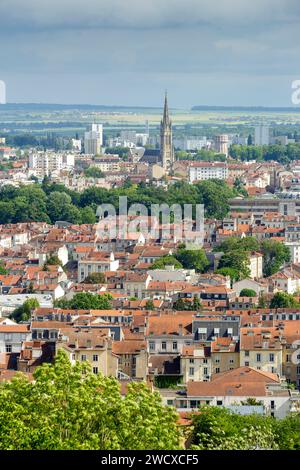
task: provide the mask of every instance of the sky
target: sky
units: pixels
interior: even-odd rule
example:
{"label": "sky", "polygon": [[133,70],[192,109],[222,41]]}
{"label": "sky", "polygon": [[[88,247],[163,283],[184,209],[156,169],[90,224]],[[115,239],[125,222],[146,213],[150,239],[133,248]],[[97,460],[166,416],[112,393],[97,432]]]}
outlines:
{"label": "sky", "polygon": [[186,108],[195,105],[291,106],[292,80],[300,80],[300,0],[50,0],[0,0],[0,79],[6,82],[7,102],[77,103],[134,106],[161,106],[165,89],[167,88],[171,107]]}

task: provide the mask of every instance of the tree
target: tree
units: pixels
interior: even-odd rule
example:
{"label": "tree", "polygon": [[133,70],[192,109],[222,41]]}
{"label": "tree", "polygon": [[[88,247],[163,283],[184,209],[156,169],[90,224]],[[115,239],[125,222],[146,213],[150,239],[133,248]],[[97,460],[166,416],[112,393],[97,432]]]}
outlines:
{"label": "tree", "polygon": [[204,204],[205,212],[207,217],[213,217],[217,219],[223,219],[227,214],[229,210],[229,199],[230,199],[238,195],[237,191],[234,190],[227,186],[225,182],[221,180],[205,180],[195,185],[198,192],[199,202]]}
{"label": "tree", "polygon": [[73,223],[81,223],[81,217],[80,210],[76,206],[72,204],[72,199],[70,195],[65,192],[54,191],[49,194],[47,205],[47,212],[52,222],[54,223],[59,220],[67,221]]}
{"label": "tree", "polygon": [[83,224],[95,224],[97,220],[95,210],[90,206],[86,206],[88,207],[80,208],[81,222]]}
{"label": "tree", "polygon": [[241,405],[246,406],[259,406],[263,405],[263,401],[259,401],[255,399],[257,398],[251,397],[249,397],[245,400],[240,402]]}
{"label": "tree", "polygon": [[1,259],[0,261],[0,275],[4,275],[8,274],[8,272],[4,265],[4,263]]}
{"label": "tree", "polygon": [[206,255],[203,249],[195,250],[191,250],[183,248],[180,248],[175,255],[177,259],[185,269],[194,269],[198,272],[203,272],[208,267],[209,263],[207,259]]}
{"label": "tree", "polygon": [[193,442],[192,449],[203,450],[237,450],[278,449],[277,436],[273,418],[257,415],[243,416],[232,413],[225,408],[221,407],[206,406],[201,408],[201,413],[193,416]]}
{"label": "tree", "polygon": [[174,409],[163,405],[160,395],[156,392],[152,392],[146,384],[133,382],[128,385],[128,391],[124,399],[121,394],[119,382],[114,378],[92,373],[90,365],[85,361],[71,365],[64,351],[59,350],[54,364],[44,364],[36,369],[33,382],[22,374],[8,382],[1,382],[0,387],[0,450],[173,450],[180,449],[180,436],[177,425],[178,416]]}
{"label": "tree", "polygon": [[30,298],[24,302],[22,306],[16,308],[10,316],[10,318],[19,323],[19,322],[23,321],[27,322],[30,319],[32,310],[41,306],[36,298]]}
{"label": "tree", "polygon": [[154,310],[155,308],[153,300],[150,300],[150,299],[146,301],[145,308],[147,310]]}
{"label": "tree", "polygon": [[90,166],[90,167],[86,169],[84,173],[86,177],[99,178],[103,178],[104,176],[104,175],[100,168],[99,168],[95,166]]}
{"label": "tree", "polygon": [[183,267],[181,263],[173,256],[169,255],[167,255],[158,259],[152,264],[150,268],[151,270],[158,269],[165,269],[166,266],[174,266],[175,269],[180,269]]}
{"label": "tree", "polygon": [[258,308],[266,308],[267,306],[267,301],[266,296],[262,291],[259,295],[258,306]]}
{"label": "tree", "polygon": [[193,301],[182,299],[184,298],[178,298],[173,304],[173,309],[179,311],[201,311],[202,309],[202,305],[198,296],[196,294],[193,299]]}
{"label": "tree", "polygon": [[281,450],[300,450],[300,413],[292,413],[283,419],[279,420],[275,422],[276,432],[278,436],[277,440]]}
{"label": "tree", "polygon": [[109,310],[113,307],[110,301],[114,298],[109,293],[105,293],[101,295],[95,294],[88,292],[76,293],[71,300],[61,299],[55,302],[55,306],[59,308],[67,309],[86,310]]}
{"label": "tree", "polygon": [[215,272],[224,276],[229,276],[231,280],[231,283],[239,279],[239,274],[238,270],[229,267],[225,267],[223,268],[217,269]]}
{"label": "tree", "polygon": [[84,281],[84,283],[89,284],[102,284],[106,283],[106,279],[104,274],[100,272],[98,273],[92,273],[87,276]]}
{"label": "tree", "polygon": [[249,261],[249,254],[247,251],[243,251],[239,250],[240,251],[229,251],[224,254],[221,258],[219,264],[219,269],[224,268],[230,268],[234,270],[234,272],[238,272],[238,280],[249,277],[250,276]]}
{"label": "tree", "polygon": [[53,254],[48,257],[44,266],[44,268],[47,268],[47,266],[62,266],[62,263],[58,256],[55,254]]}
{"label": "tree", "polygon": [[201,311],[203,307],[202,306],[201,302],[198,296],[199,295],[195,295],[193,299],[192,306],[193,310],[197,311]]}
{"label": "tree", "polygon": [[248,146],[253,145],[253,139],[251,134],[249,134],[247,140],[247,144]]}
{"label": "tree", "polygon": [[257,239],[253,237],[246,237],[242,238],[234,237],[228,237],[220,244],[216,247],[215,247],[213,251],[226,253],[228,252],[232,252],[236,250],[243,251],[259,251],[260,247],[260,245]]}
{"label": "tree", "polygon": [[263,261],[264,271],[264,275],[268,277],[275,273],[280,269],[284,262],[290,262],[290,251],[288,247],[282,243],[275,240],[266,240],[262,242]]}
{"label": "tree", "polygon": [[241,297],[257,297],[257,293],[253,289],[245,288],[246,289],[242,289],[239,295]]}
{"label": "tree", "polygon": [[296,307],[299,308],[300,306],[299,302],[297,302],[293,295],[283,292],[277,292],[273,297],[271,300],[270,304],[270,308],[292,308]]}

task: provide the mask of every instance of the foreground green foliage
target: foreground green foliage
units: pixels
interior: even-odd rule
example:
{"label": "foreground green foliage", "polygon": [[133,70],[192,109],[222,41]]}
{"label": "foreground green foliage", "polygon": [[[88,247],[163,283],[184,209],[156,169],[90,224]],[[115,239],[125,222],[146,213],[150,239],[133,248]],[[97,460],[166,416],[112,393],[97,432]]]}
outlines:
{"label": "foreground green foliage", "polygon": [[275,450],[279,449],[290,450],[300,449],[300,415],[297,414],[289,416],[282,420],[277,420],[271,417],[256,415],[255,414],[246,416],[235,414],[224,408],[207,406],[202,408],[200,414],[195,414],[193,418],[193,440],[192,448],[202,450]]}
{"label": "foreground green foliage", "polygon": [[128,393],[124,399],[120,393],[120,387],[116,379],[92,374],[87,362],[71,366],[64,352],[60,351],[54,365],[46,364],[38,368],[34,374],[35,381],[31,383],[22,375],[9,382],[0,384],[0,450],[109,450],[136,450],[155,449],[159,450],[180,448],[177,424],[177,414],[170,408],[163,406],[158,393],[152,393],[144,383],[132,383],[128,385]]}

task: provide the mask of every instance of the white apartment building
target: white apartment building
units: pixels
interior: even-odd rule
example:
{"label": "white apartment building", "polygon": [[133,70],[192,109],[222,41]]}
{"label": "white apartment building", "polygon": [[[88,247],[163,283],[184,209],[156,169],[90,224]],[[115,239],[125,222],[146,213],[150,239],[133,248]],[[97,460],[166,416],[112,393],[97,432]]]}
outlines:
{"label": "white apartment building", "polygon": [[80,152],[81,152],[82,148],[82,143],[80,139],[71,139],[71,143],[72,149],[73,150]]}
{"label": "white apartment building", "polygon": [[219,179],[223,180],[228,178],[228,167],[226,163],[222,162],[191,162],[189,169],[189,182],[192,183],[195,181],[204,180],[215,179]]}
{"label": "white apartment building", "polygon": [[114,254],[112,253],[98,252],[94,252],[89,255],[85,258],[78,260],[78,282],[82,282],[89,275],[93,273],[105,272],[110,271],[117,271],[119,267],[119,260],[115,260]]}
{"label": "white apartment building", "polygon": [[29,340],[31,335],[28,325],[12,324],[14,325],[0,325],[0,357],[4,359],[5,353],[18,353],[21,351],[22,343]]}
{"label": "white apartment building", "polygon": [[70,171],[74,170],[75,162],[74,154],[68,153],[42,152],[37,152],[29,155],[29,174],[33,175],[39,178],[43,178],[46,176],[51,176],[53,172],[59,173],[63,170]]}
{"label": "white apartment building", "polygon": [[186,137],[182,139],[174,139],[174,147],[177,148],[181,149],[186,151],[199,150],[203,148],[208,148],[211,146],[211,142],[209,142],[205,136],[200,138],[194,137]]}
{"label": "white apartment building", "polygon": [[255,137],[254,142],[255,140],[255,145],[269,145],[270,142],[269,127],[265,125],[260,125],[256,127],[255,128]]}
{"label": "white apartment building", "polygon": [[260,278],[263,276],[263,255],[260,253],[252,252],[249,258],[249,262],[250,276],[251,279]]}
{"label": "white apartment building", "polygon": [[120,171],[120,164],[122,160],[119,157],[115,156],[109,156],[97,159],[96,159],[93,165],[94,166],[98,168],[103,172],[116,172]]}
{"label": "white apartment building", "polygon": [[90,130],[84,134],[84,148],[85,154],[89,154],[96,155],[101,153],[101,148],[103,144],[103,126],[100,124],[92,124]]}
{"label": "white apartment building", "polygon": [[297,241],[285,242],[283,243],[289,248],[291,256],[291,263],[295,264],[299,264],[300,262],[300,240],[295,240]]}

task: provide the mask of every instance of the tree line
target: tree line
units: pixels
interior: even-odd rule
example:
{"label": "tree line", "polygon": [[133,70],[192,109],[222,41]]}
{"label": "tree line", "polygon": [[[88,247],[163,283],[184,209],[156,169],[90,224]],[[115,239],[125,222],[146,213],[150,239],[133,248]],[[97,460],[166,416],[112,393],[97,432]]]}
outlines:
{"label": "tree line", "polygon": [[35,183],[17,188],[10,185],[0,188],[0,224],[27,222],[33,221],[51,223],[61,220],[76,224],[96,223],[96,211],[98,206],[105,203],[113,204],[117,210],[120,196],[128,196],[128,207],[135,203],[142,203],[150,210],[152,204],[180,204],[183,208],[185,204],[192,204],[194,208],[199,204],[204,204],[206,216],[219,219],[225,217],[229,210],[229,199],[238,195],[238,190],[231,188],[222,181],[217,180],[203,181],[193,185],[183,182],[176,183],[167,190],[142,183],[135,185],[128,182],[121,188],[106,189],[94,186],[87,189],[81,193],[71,190],[60,184],[52,184],[46,180],[41,184]]}

